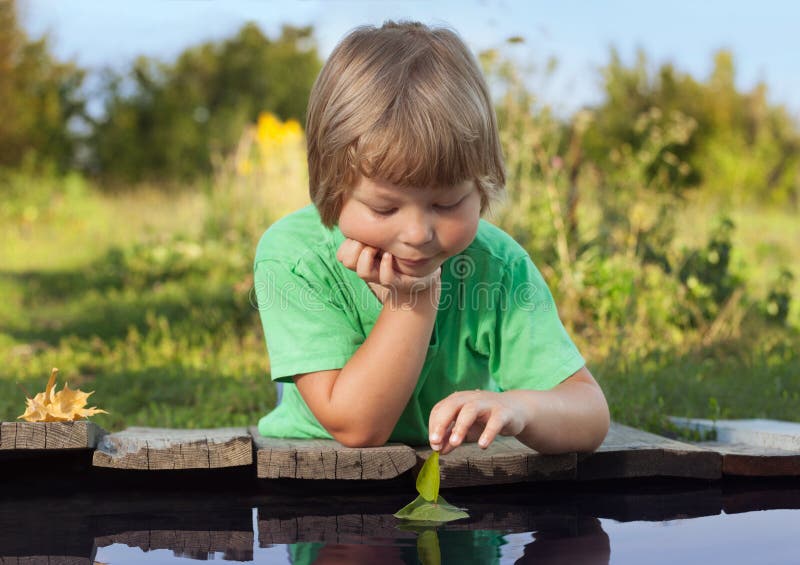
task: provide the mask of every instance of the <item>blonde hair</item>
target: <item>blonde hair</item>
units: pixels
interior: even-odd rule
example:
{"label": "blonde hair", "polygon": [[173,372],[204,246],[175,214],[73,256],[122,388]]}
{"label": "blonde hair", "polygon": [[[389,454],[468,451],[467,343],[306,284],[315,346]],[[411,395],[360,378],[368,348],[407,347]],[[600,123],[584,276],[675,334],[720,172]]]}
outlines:
{"label": "blonde hair", "polygon": [[481,196],[481,214],[504,193],[505,174],[495,115],[487,86],[476,60],[456,33],[447,28],[431,28],[421,23],[386,21],[382,27],[364,26],[356,28],[337,45],[320,72],[311,91],[306,120],[307,155],[309,172],[309,194],[320,214],[323,224],[330,229],[337,221],[346,196],[362,175],[404,187],[448,188],[474,178]]}

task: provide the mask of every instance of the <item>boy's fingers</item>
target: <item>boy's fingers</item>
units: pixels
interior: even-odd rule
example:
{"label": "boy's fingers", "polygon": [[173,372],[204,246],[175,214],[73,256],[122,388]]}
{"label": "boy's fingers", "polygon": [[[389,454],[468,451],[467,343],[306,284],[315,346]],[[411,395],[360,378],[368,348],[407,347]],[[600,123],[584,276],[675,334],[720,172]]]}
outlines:
{"label": "boy's fingers", "polygon": [[479,412],[479,406],[474,402],[469,402],[464,404],[459,412],[454,426],[448,440],[451,445],[456,446],[461,445],[477,417]]}
{"label": "boy's fingers", "polygon": [[375,267],[374,263],[377,249],[373,247],[365,246],[358,257],[356,265],[356,272],[361,279],[372,280],[375,278]]}
{"label": "boy's fingers", "polygon": [[449,426],[453,425],[459,411],[463,404],[458,396],[451,396],[437,403],[432,410],[429,419],[429,441],[432,448],[437,449],[441,446],[445,440],[449,438],[450,432]]}
{"label": "boy's fingers", "polygon": [[452,431],[453,423],[452,421],[447,427],[442,435],[443,441],[437,445],[434,449],[439,451],[441,455],[443,455],[455,449],[449,444],[449,439],[451,431]]}
{"label": "boy's fingers", "polygon": [[388,252],[384,251],[379,267],[379,281],[381,285],[388,286],[394,282],[395,276],[393,265],[393,256]]}
{"label": "boy's fingers", "polygon": [[364,247],[364,244],[355,240],[346,240],[340,247],[337,253],[337,257],[341,254],[340,260],[344,266],[351,270],[355,270],[359,258]]}
{"label": "boy's fingers", "polygon": [[488,447],[506,425],[506,422],[502,411],[494,410],[486,424],[483,432],[478,440],[479,446],[484,449]]}
{"label": "boy's fingers", "polygon": [[356,241],[349,239],[345,239],[342,243],[337,250],[337,254],[336,255],[338,260],[342,261],[350,255],[350,251]]}

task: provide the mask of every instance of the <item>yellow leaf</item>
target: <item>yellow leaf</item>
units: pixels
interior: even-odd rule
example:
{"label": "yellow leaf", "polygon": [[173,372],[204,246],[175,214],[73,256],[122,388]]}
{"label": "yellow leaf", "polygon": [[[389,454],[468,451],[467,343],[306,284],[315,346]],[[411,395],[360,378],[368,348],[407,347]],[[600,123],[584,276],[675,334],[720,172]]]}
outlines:
{"label": "yellow leaf", "polygon": [[76,389],[70,389],[67,383],[61,391],[55,392],[55,382],[58,369],[53,367],[45,392],[36,394],[33,399],[26,397],[27,405],[24,414],[18,417],[30,422],[63,422],[81,419],[100,413],[108,413],[95,407],[85,408],[88,398],[93,392],[86,393]]}

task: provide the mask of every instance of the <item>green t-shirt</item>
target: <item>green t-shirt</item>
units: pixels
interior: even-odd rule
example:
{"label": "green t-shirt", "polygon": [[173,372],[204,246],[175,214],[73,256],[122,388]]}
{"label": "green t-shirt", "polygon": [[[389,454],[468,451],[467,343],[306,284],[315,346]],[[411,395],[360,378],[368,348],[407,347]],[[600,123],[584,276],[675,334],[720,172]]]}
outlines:
{"label": "green t-shirt", "polygon": [[[586,363],[565,331],[547,285],[525,250],[510,236],[482,218],[474,241],[461,253],[442,263],[440,304],[427,353],[417,385],[388,441],[424,446],[428,440],[428,417],[433,406],[451,393],[463,390],[550,389],[583,367]],[[342,368],[370,334],[383,306],[364,281],[338,261],[335,254],[345,238],[337,226],[330,231],[322,225],[315,206],[309,205],[275,222],[263,235],[257,248],[254,266],[254,285],[270,360],[271,379],[285,383],[282,402],[259,421],[258,430],[263,436],[284,438],[332,438],[307,407],[291,378],[296,374]]]}

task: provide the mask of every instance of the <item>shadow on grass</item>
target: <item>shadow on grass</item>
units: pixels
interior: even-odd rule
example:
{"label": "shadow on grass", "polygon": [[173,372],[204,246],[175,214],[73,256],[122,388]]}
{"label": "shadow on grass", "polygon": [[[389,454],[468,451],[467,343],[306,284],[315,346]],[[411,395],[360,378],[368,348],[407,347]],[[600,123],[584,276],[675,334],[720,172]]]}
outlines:
{"label": "shadow on grass", "polygon": [[19,286],[24,289],[25,306],[35,306],[36,301],[49,302],[75,300],[91,290],[102,293],[114,289],[118,290],[124,287],[130,274],[130,269],[126,263],[125,256],[120,248],[112,248],[101,257],[77,269],[50,271],[0,271],[0,281]]}
{"label": "shadow on grass", "polygon": [[249,304],[247,295],[241,295],[234,290],[232,282],[224,280],[210,280],[201,274],[155,283],[147,289],[127,288],[118,289],[114,286],[87,287],[82,281],[80,271],[55,273],[0,273],[0,285],[17,285],[21,290],[20,304],[0,318],[0,331],[22,342],[42,341],[53,345],[66,335],[81,338],[99,336],[106,340],[125,337],[131,328],[143,333],[147,330],[149,317],[158,316],[183,324],[197,335],[218,329],[223,324],[232,324],[237,327],[251,326],[258,313]]}

